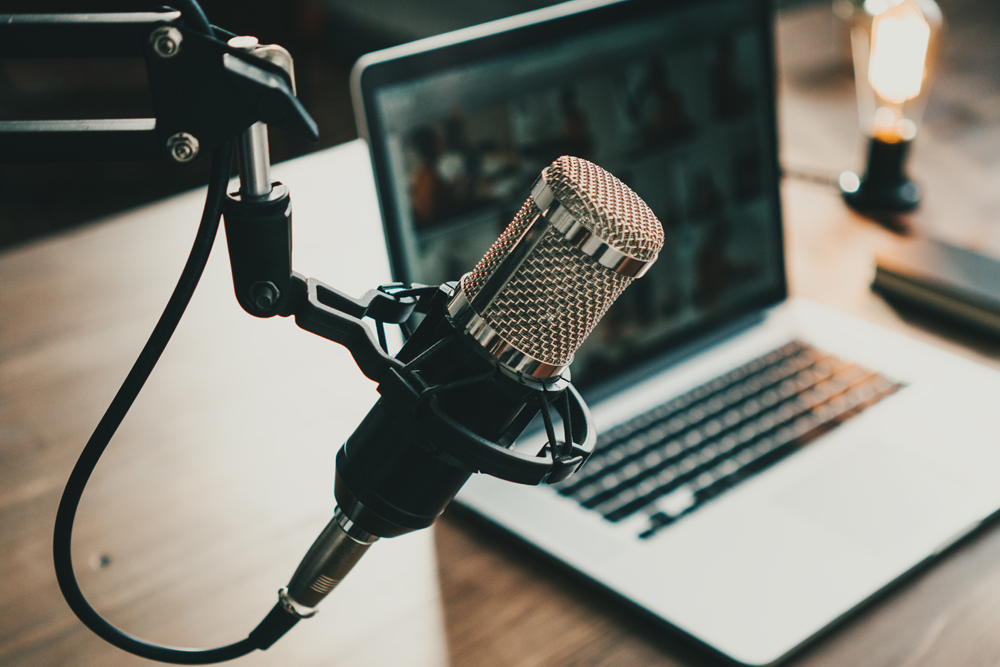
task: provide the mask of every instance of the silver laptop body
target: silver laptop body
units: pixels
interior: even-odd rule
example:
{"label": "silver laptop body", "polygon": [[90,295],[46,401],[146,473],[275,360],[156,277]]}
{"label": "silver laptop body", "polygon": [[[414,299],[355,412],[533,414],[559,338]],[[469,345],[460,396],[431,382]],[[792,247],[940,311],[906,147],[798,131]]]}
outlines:
{"label": "silver laptop body", "polygon": [[773,664],[974,529],[1000,508],[1000,415],[995,409],[1000,376],[982,367],[807,301],[786,298],[778,182],[770,11],[765,0],[709,0],[694,2],[580,0],[366,56],[355,67],[352,83],[360,131],[369,141],[393,268],[398,280],[432,283],[454,279],[472,267],[520,205],[540,168],[562,153],[578,154],[599,163],[638,191],[663,221],[668,240],[655,268],[623,296],[578,354],[572,372],[605,435],[578,477],[557,486],[521,487],[475,474],[458,498],[465,506],[716,651],[742,664]]}

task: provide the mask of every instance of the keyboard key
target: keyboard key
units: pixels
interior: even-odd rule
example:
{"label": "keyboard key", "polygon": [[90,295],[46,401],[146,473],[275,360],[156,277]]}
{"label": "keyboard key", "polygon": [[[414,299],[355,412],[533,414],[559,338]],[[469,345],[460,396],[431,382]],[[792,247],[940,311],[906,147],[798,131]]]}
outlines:
{"label": "keyboard key", "polygon": [[[629,518],[628,525],[648,526],[640,533],[645,538],[701,506],[705,502],[807,444],[812,439],[901,388],[902,384],[794,341],[683,394],[599,436],[596,451],[580,474],[558,487],[560,492],[615,522]],[[646,524],[640,509],[650,516]]]}
{"label": "keyboard key", "polygon": [[677,489],[656,502],[656,509],[666,515],[672,517],[677,517],[695,504],[695,496],[691,489],[685,486]]}

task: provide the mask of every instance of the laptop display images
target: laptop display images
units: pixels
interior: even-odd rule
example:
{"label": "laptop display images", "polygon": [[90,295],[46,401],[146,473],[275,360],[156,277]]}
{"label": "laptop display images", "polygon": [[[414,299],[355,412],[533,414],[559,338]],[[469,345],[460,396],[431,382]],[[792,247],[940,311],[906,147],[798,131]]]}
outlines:
{"label": "laptop display images", "polygon": [[425,57],[403,81],[378,85],[369,101],[372,149],[382,153],[375,162],[388,165],[391,191],[379,190],[397,279],[433,284],[458,278],[471,269],[517,212],[542,168],[563,153],[589,159],[619,177],[647,202],[663,224],[667,238],[656,266],[624,294],[577,353],[572,368],[575,384],[584,388],[653,357],[683,340],[784,297],[784,273],[777,187],[771,62],[767,23],[759,4],[740,0],[689,3],[622,3],[603,10],[635,14],[630,20],[617,19],[611,27],[596,14],[591,26],[567,35],[562,29],[514,50],[502,39],[479,47],[478,57],[441,67],[438,59]]}

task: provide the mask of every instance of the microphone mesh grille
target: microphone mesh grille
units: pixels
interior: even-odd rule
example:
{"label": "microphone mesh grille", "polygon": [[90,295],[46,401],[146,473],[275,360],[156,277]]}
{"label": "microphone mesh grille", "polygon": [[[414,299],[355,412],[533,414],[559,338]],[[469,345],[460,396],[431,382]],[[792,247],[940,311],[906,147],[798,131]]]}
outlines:
{"label": "microphone mesh grille", "polygon": [[617,178],[602,168],[586,160],[569,156],[563,156],[556,160],[546,171],[545,178],[555,196],[579,222],[616,249],[638,259],[648,261],[656,257],[663,243],[664,233],[661,224],[643,200]]}
{"label": "microphone mesh grille", "polygon": [[507,255],[532,221],[541,213],[533,199],[529,197],[518,212],[514,219],[505,229],[474,268],[462,278],[461,284],[470,300],[476,296],[492,275],[494,271]]}
{"label": "microphone mesh grille", "polygon": [[[632,279],[610,270],[567,242],[559,232],[551,227],[486,309],[479,313],[499,335],[522,351],[537,359],[553,365],[565,365]],[[579,158],[562,157],[545,171],[545,177],[557,199],[583,224],[615,248],[639,259],[648,260],[655,258],[663,242],[663,232],[659,222],[643,201],[618,179],[599,167]],[[461,285],[470,300],[474,299],[532,222],[543,213],[530,197],[509,225],[472,271],[462,278]]]}

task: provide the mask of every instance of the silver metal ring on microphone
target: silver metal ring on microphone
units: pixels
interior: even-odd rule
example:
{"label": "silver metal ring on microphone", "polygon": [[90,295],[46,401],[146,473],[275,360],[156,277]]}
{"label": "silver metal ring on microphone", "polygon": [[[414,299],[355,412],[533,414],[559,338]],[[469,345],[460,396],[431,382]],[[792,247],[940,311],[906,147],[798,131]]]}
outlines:
{"label": "silver metal ring on microphone", "polygon": [[448,313],[456,327],[465,334],[470,336],[488,353],[509,369],[517,373],[540,379],[555,377],[564,371],[572,360],[562,365],[553,365],[535,358],[519,349],[499,335],[481,315],[477,313],[465,294],[464,290],[459,288],[447,307]]}
{"label": "silver metal ring on microphone", "polygon": [[531,196],[550,226],[558,231],[570,245],[576,247],[601,265],[626,277],[635,279],[643,276],[656,259],[640,260],[619,250],[584,225],[557,199],[545,179],[544,169],[532,188]]}

